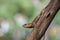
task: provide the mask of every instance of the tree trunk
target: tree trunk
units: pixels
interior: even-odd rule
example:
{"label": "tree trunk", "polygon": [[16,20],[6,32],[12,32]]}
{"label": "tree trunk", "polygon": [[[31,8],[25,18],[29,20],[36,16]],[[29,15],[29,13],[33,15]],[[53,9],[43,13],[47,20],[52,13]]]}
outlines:
{"label": "tree trunk", "polygon": [[40,15],[37,16],[32,23],[29,24],[31,25],[27,24],[23,26],[27,27],[26,26],[29,28],[33,28],[32,32],[30,34],[27,38],[26,40],[41,40],[41,39],[45,33],[50,24],[55,16],[59,10],[60,6],[60,0],[51,0],[49,4],[44,8],[40,14]]}

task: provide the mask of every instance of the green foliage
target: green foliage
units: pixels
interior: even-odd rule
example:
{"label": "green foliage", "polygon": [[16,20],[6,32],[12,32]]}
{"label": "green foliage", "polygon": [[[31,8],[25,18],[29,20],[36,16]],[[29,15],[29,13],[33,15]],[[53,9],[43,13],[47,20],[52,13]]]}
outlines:
{"label": "green foliage", "polygon": [[59,10],[54,20],[54,23],[58,25],[60,25],[60,10]]}

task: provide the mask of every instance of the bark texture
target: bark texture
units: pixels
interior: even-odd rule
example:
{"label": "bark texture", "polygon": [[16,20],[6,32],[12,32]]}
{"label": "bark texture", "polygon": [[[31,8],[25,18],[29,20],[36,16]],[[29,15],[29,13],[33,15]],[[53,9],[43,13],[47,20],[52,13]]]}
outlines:
{"label": "bark texture", "polygon": [[41,39],[45,33],[53,19],[59,10],[60,6],[60,0],[51,0],[50,2],[42,11],[33,21],[32,23],[27,24],[23,25],[28,28],[33,28],[32,32],[30,34],[27,38],[26,40],[41,40]]}

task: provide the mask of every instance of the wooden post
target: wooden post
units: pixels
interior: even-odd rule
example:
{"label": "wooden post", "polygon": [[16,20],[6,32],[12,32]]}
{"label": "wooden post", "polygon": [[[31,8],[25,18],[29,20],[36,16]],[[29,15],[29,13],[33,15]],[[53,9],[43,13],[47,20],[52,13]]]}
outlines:
{"label": "wooden post", "polygon": [[27,38],[26,40],[41,40],[41,39],[45,33],[50,24],[55,16],[59,10],[60,6],[60,0],[51,0],[49,4],[44,8],[40,14],[40,15],[37,16],[32,23],[23,25],[28,28],[33,28],[32,32],[30,34]]}

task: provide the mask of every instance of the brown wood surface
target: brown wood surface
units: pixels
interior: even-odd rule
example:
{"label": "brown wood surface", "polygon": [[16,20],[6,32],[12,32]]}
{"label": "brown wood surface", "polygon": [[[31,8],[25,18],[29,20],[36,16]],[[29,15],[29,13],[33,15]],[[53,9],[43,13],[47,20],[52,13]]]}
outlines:
{"label": "brown wood surface", "polygon": [[60,0],[51,0],[49,4],[44,8],[40,14],[41,15],[39,15],[34,19],[32,23],[27,24],[23,25],[28,28],[33,28],[32,32],[30,34],[27,38],[26,40],[41,40],[41,39],[45,33],[50,24],[55,16],[59,10],[60,6]]}

